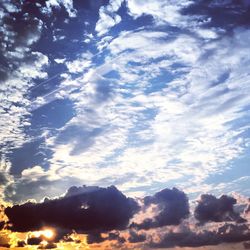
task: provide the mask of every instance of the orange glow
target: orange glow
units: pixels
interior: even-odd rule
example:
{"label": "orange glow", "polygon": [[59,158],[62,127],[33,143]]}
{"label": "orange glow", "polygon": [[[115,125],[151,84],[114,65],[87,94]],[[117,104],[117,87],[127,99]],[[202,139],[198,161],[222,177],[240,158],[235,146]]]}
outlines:
{"label": "orange glow", "polygon": [[46,229],[38,231],[36,231],[32,232],[32,235],[36,237],[40,237],[41,236],[47,239],[52,239],[54,236],[55,235],[54,230],[47,228]]}
{"label": "orange glow", "polygon": [[51,239],[54,235],[54,234],[53,230],[49,229],[45,229],[47,230],[42,231],[44,236],[49,239]]}

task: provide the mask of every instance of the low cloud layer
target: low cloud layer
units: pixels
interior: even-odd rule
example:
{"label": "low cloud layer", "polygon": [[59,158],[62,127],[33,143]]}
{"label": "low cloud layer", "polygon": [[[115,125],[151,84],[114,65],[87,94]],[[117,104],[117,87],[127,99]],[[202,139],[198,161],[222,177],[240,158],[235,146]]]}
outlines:
{"label": "low cloud layer", "polygon": [[[73,186],[62,196],[55,199],[51,199],[45,198],[43,202],[39,203],[26,202],[26,203],[5,208],[3,212],[7,216],[2,223],[2,227],[13,232],[23,232],[38,231],[47,228],[52,228],[57,235],[47,242],[52,248],[56,246],[55,243],[62,239],[65,242],[76,242],[69,236],[74,232],[87,234],[87,244],[102,244],[108,242],[114,242],[124,247],[130,244],[148,246],[152,248],[168,248],[177,246],[184,247],[194,247],[212,245],[216,245],[229,242],[242,242],[250,240],[250,231],[247,218],[248,211],[247,204],[241,204],[246,207],[241,213],[236,211],[237,200],[235,198],[225,195],[218,198],[212,195],[206,194],[201,195],[195,207],[190,207],[188,199],[185,193],[176,188],[170,189],[166,188],[151,196],[147,196],[142,199],[136,199],[128,198],[114,186],[103,188],[95,186],[85,186],[79,187]],[[25,241],[19,241],[18,245],[40,245],[46,235],[41,234],[39,237],[32,235]]]}
{"label": "low cloud layer", "polygon": [[215,230],[210,231],[206,230],[202,232],[194,232],[189,230],[185,230],[182,232],[172,232],[168,233],[161,238],[159,242],[151,242],[151,247],[156,248],[165,248],[178,247],[176,246],[183,247],[192,247],[209,246],[218,245],[222,243],[232,243],[246,241],[250,240],[250,233],[248,225],[240,225],[226,224]]}
{"label": "low cloud layer", "polygon": [[216,222],[231,221],[235,221],[239,223],[241,222],[245,222],[245,220],[236,213],[233,208],[237,201],[233,198],[225,195],[223,195],[219,198],[214,197],[216,196],[206,194],[202,195],[195,210],[195,218],[201,223],[205,223],[211,221]]}
{"label": "low cloud layer", "polygon": [[125,196],[113,186],[108,188],[90,187],[71,187],[63,197],[53,200],[45,199],[43,203],[33,203],[29,202],[22,205],[16,205],[5,209],[6,214],[9,219],[10,226],[7,228],[13,231],[22,232],[33,231],[38,230],[45,226],[56,227],[71,232],[73,229],[79,232],[106,231],[116,229],[124,229],[127,227],[129,220],[138,209],[137,203],[132,199]]}
{"label": "low cloud layer", "polygon": [[185,193],[175,188],[171,189],[165,189],[159,192],[152,196],[148,196],[144,198],[144,209],[146,209],[152,205],[156,205],[155,210],[156,215],[152,218],[146,218],[140,224],[135,223],[131,226],[140,229],[148,229],[160,227],[168,225],[179,225],[181,222],[181,220],[187,218],[189,214],[189,208],[188,199]]}

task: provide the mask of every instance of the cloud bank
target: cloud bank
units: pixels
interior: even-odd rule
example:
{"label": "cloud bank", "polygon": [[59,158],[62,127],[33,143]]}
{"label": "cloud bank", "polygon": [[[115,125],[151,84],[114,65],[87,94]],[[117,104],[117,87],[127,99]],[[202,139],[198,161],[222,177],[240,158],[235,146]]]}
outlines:
{"label": "cloud bank", "polygon": [[[249,218],[248,203],[244,203],[245,209],[243,212],[238,212],[235,206],[237,202],[235,198],[224,195],[218,198],[211,195],[205,194],[201,195],[195,207],[191,208],[186,194],[176,188],[170,189],[166,188],[153,195],[138,199],[128,198],[114,186],[103,188],[95,186],[85,186],[79,187],[73,186],[62,196],[55,199],[51,199],[45,198],[43,202],[39,203],[27,202],[23,204],[6,207],[3,211],[7,217],[3,223],[4,228],[13,232],[25,232],[40,231],[46,228],[52,228],[56,234],[53,239],[47,240],[53,248],[58,241],[69,242],[74,241],[70,235],[74,232],[81,234],[87,234],[87,240],[88,244],[107,244],[111,242],[126,247],[136,246],[156,248],[187,247],[193,247],[215,245],[231,242],[244,242],[250,240]],[[46,239],[46,235],[41,234],[40,236],[29,236],[26,242],[20,242],[17,244],[37,245],[41,245],[42,240]]]}

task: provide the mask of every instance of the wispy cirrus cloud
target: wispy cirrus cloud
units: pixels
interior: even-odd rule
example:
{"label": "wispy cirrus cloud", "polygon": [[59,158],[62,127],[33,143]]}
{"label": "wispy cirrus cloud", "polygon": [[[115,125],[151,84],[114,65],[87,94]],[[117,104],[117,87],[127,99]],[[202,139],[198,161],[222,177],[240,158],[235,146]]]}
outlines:
{"label": "wispy cirrus cloud", "polygon": [[[59,84],[43,95],[34,100],[31,106],[32,113],[46,105],[54,109],[56,99],[69,101],[73,113],[67,116],[58,127],[54,120],[50,126],[45,126],[42,130],[43,144],[50,152],[46,159],[47,165],[42,170],[43,186],[52,185],[53,181],[59,182],[64,178],[92,184],[115,184],[128,193],[153,192],[166,183],[174,182],[192,192],[197,192],[202,185],[206,190],[214,188],[206,184],[206,179],[213,174],[222,173],[230,162],[240,156],[248,146],[248,137],[243,135],[249,130],[245,119],[248,115],[249,98],[247,94],[249,78],[247,66],[249,62],[249,31],[246,23],[238,22],[237,18],[232,19],[234,26],[229,28],[224,22],[214,22],[218,16],[212,10],[222,9],[219,5],[205,5],[206,11],[200,15],[196,13],[203,3],[197,4],[190,1],[184,4],[180,2],[162,1],[143,2],[141,8],[135,1],[112,1],[108,4],[100,8],[95,28],[98,36],[92,38],[92,45],[97,51],[80,52],[72,58],[61,56],[62,60],[54,59],[63,70],[58,77]],[[132,18],[131,22],[136,22],[145,15],[153,18],[146,27],[138,25],[137,29],[120,31],[111,29],[116,25],[120,26],[124,20],[123,14],[120,21],[111,24],[103,15],[114,17],[122,6]],[[20,169],[20,176],[12,190],[27,184],[25,175]],[[32,173],[40,168],[36,166],[27,166],[26,173]],[[36,52],[36,56],[40,55],[43,60],[36,68],[48,64],[45,57]],[[33,88],[34,92],[53,81],[53,76],[50,81]],[[235,8],[241,13],[244,4],[235,6],[229,4],[231,9]],[[224,11],[223,15],[231,21],[231,12]],[[36,77],[42,73],[29,74]],[[19,106],[16,112],[21,113]]]}

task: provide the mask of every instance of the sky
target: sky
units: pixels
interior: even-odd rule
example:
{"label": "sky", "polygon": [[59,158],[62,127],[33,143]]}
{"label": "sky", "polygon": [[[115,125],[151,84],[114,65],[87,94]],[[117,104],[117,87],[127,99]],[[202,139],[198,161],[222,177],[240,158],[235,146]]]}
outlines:
{"label": "sky", "polygon": [[159,249],[250,249],[250,94],[250,0],[19,0],[2,0],[0,4],[0,248],[27,249],[140,249],[144,250]]}

